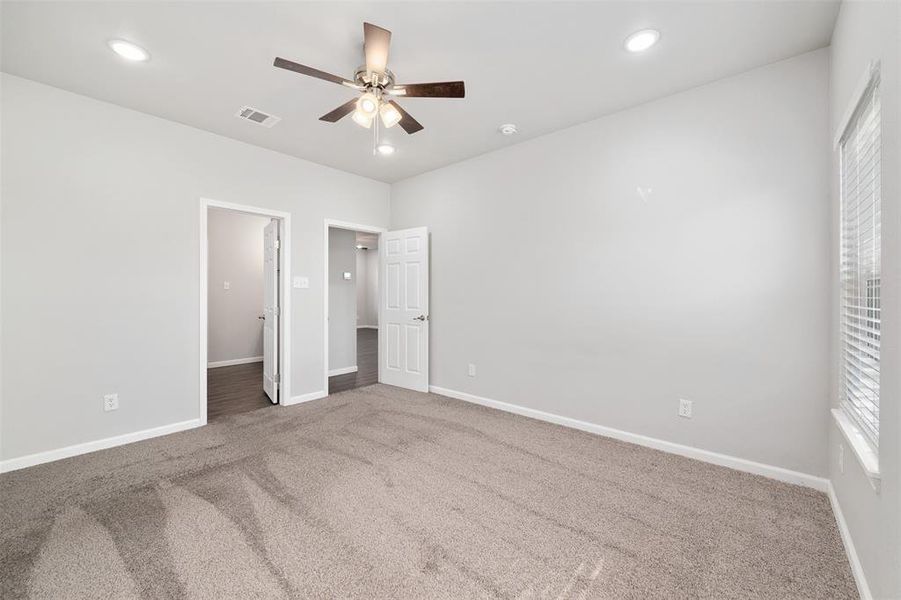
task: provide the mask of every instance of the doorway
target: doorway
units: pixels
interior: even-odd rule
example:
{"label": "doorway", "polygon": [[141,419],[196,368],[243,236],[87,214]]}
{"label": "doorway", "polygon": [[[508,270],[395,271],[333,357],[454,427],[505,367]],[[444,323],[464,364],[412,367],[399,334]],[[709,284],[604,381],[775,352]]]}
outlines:
{"label": "doorway", "polygon": [[[394,231],[326,219],[324,225],[325,282],[324,289],[324,388],[325,394],[379,382],[424,392],[429,390],[429,334],[430,238],[426,226]],[[375,298],[376,336],[359,330],[370,327],[350,328],[356,314],[356,287],[348,284],[357,280],[354,270],[356,261],[347,255],[356,256],[349,248],[360,251],[367,243],[378,244],[377,253],[368,248],[377,264],[369,273],[376,272]],[[371,362],[377,364],[377,373],[360,374],[360,366]],[[355,345],[352,352],[344,346],[332,352],[334,344]],[[340,294],[346,304],[331,302],[334,294]],[[335,258],[333,247],[343,258]],[[356,237],[362,234],[375,234],[369,237]]]}
{"label": "doorway", "polygon": [[379,232],[332,226],[327,228],[327,269],[328,303],[327,334],[328,340],[327,371],[327,389],[330,394],[378,383],[378,350],[379,328],[378,318],[379,262],[378,248]]}
{"label": "doorway", "polygon": [[289,215],[278,211],[201,199],[201,352],[200,413],[202,422],[272,406],[289,397],[288,357],[289,345],[287,335],[290,312],[287,278],[289,271]]}

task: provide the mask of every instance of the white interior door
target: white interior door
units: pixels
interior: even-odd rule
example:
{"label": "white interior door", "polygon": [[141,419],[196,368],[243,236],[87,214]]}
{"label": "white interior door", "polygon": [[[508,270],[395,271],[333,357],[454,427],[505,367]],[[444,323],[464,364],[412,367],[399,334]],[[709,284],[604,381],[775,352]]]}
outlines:
{"label": "white interior door", "polygon": [[277,403],[279,390],[279,321],[280,317],[279,302],[279,279],[280,259],[279,221],[273,218],[264,231],[264,305],[263,360],[264,376],[263,381],[264,391],[273,403]]}
{"label": "white interior door", "polygon": [[382,233],[379,245],[380,271],[383,283],[380,287],[379,352],[379,382],[424,392],[428,392],[429,298],[429,250],[428,231],[426,226],[404,230]]}

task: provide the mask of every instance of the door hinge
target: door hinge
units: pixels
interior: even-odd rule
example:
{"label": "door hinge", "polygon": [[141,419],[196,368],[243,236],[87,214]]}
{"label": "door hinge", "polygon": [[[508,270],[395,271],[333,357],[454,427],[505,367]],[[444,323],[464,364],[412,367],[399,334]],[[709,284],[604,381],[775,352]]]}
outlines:
{"label": "door hinge", "polygon": [[274,243],[275,249],[280,249],[280,239],[276,239]]}

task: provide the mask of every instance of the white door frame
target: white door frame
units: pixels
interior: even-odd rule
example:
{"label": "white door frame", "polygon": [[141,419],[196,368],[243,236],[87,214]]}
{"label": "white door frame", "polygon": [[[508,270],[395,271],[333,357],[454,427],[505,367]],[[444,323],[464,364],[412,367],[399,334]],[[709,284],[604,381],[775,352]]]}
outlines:
{"label": "white door frame", "polygon": [[290,387],[291,371],[290,367],[291,327],[290,281],[291,265],[291,213],[259,207],[218,201],[200,197],[200,232],[199,239],[200,251],[199,354],[199,415],[200,425],[207,425],[207,379],[208,357],[208,287],[209,265],[208,232],[208,208],[225,209],[247,214],[270,217],[279,220],[280,252],[280,272],[279,285],[280,289],[279,352],[279,404],[286,407],[290,402]]}
{"label": "white door frame", "polygon": [[[334,228],[369,233],[381,234],[388,231],[387,228],[362,224],[358,224],[332,219],[324,219],[324,250],[323,291],[324,301],[323,310],[324,318],[323,322],[324,344],[323,359],[324,363],[323,378],[323,389],[327,396],[329,392],[328,382],[329,376],[329,270],[329,229]],[[382,275],[379,269],[378,284],[381,285]],[[379,327],[378,332],[379,339],[382,334]]]}

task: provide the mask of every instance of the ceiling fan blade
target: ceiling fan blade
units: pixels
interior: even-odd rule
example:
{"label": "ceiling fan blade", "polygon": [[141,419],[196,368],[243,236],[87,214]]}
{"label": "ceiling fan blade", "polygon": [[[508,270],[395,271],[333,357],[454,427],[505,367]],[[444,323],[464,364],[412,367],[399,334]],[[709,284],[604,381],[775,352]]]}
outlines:
{"label": "ceiling fan blade", "polygon": [[366,66],[367,71],[382,74],[386,73],[391,35],[390,31],[372,24],[364,22],[364,50]]}
{"label": "ceiling fan blade", "polygon": [[360,89],[360,86],[351,81],[335,75],[285,59],[278,57],[274,60],[274,66],[280,68],[292,71],[301,74],[343,85],[356,89]]}
{"label": "ceiling fan blade", "polygon": [[461,98],[465,97],[465,86],[463,81],[454,81],[450,82],[443,82],[412,84],[398,84],[386,91],[392,95],[407,97],[453,98]]}
{"label": "ceiling fan blade", "polygon": [[408,113],[394,100],[390,100],[389,104],[393,106],[401,115],[401,119],[399,124],[406,133],[413,134],[425,128]]}
{"label": "ceiling fan blade", "polygon": [[354,98],[328,113],[320,117],[319,120],[333,123],[336,122],[354,110],[359,99]]}

